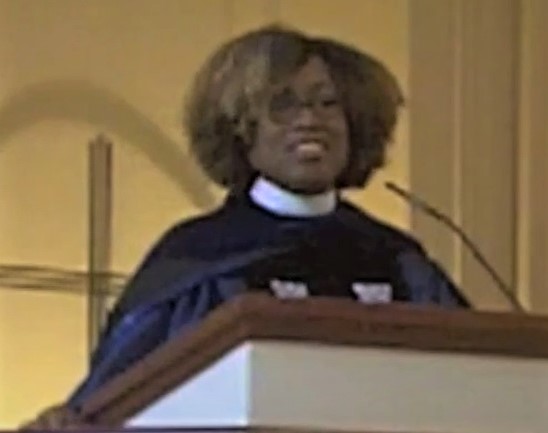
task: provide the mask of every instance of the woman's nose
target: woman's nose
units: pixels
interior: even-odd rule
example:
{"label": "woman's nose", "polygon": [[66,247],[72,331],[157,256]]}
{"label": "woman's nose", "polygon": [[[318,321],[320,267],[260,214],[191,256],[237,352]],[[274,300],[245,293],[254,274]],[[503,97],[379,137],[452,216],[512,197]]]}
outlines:
{"label": "woman's nose", "polygon": [[299,126],[307,126],[305,127],[315,126],[321,123],[321,120],[317,113],[311,104],[301,104],[298,109],[293,120],[294,125]]}

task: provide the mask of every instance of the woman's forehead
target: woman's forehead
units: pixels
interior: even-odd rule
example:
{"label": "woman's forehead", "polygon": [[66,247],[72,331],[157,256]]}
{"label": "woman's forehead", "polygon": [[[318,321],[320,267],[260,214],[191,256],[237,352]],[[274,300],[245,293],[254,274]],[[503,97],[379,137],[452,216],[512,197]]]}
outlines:
{"label": "woman's forehead", "polygon": [[290,88],[299,91],[318,92],[324,90],[335,90],[335,85],[327,65],[323,59],[318,56],[312,56],[293,70],[293,72],[273,83],[272,90],[275,93],[284,89]]}

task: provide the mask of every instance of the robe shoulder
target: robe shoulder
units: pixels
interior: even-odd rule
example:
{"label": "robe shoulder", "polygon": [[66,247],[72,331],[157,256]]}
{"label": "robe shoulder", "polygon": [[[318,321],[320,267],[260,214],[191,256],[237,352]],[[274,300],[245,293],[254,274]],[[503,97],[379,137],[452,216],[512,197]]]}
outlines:
{"label": "robe shoulder", "polygon": [[121,317],[148,298],[150,294],[148,292],[156,286],[162,285],[164,279],[168,281],[176,273],[178,264],[199,256],[202,250],[215,248],[214,244],[218,241],[218,234],[226,225],[227,216],[222,208],[207,214],[177,222],[164,232],[148,251],[127,283],[110,315],[107,327],[114,325]]}
{"label": "robe shoulder", "polygon": [[372,241],[376,247],[391,250],[394,254],[400,251],[410,250],[422,254],[426,254],[425,250],[420,242],[410,234],[386,222],[381,220],[367,212],[358,208],[352,204],[344,202],[342,206],[343,217],[348,224],[361,233],[364,242]]}

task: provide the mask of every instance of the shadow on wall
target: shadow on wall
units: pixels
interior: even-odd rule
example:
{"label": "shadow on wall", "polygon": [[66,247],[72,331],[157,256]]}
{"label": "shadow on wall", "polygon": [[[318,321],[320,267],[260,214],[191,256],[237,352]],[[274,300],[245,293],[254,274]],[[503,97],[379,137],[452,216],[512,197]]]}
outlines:
{"label": "shadow on wall", "polygon": [[199,208],[207,208],[215,200],[208,187],[208,181],[193,160],[185,155],[180,145],[168,137],[160,128],[127,102],[107,89],[97,87],[86,81],[70,80],[57,80],[41,83],[27,87],[10,97],[0,109],[0,149],[9,136],[44,119],[59,118],[89,123],[95,127],[116,133],[130,144],[135,146],[188,196],[192,203]]}

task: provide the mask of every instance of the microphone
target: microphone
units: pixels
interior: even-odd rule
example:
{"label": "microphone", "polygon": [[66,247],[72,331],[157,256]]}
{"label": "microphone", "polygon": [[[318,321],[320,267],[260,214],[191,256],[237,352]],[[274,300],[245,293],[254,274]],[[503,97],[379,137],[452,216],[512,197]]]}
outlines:
{"label": "microphone", "polygon": [[449,217],[432,206],[414,194],[405,190],[392,182],[386,182],[385,186],[390,190],[398,195],[413,206],[418,208],[422,211],[449,227],[451,231],[457,234],[476,259],[489,274],[496,284],[499,290],[512,305],[514,309],[520,312],[525,312],[525,308],[521,304],[516,297],[511,287],[506,283],[489,262],[481,251],[464,231],[464,230],[455,223]]}

